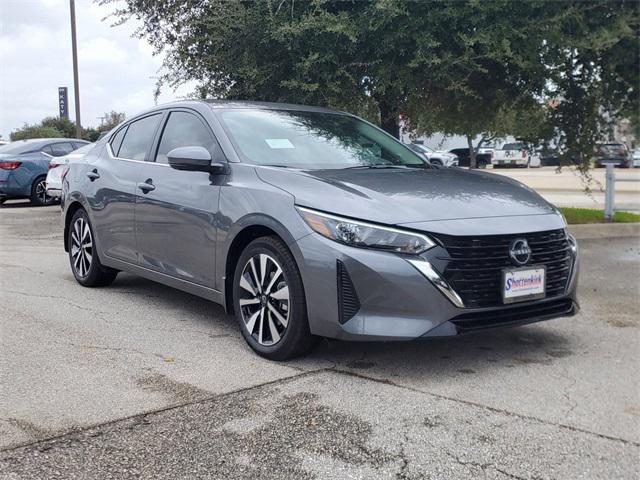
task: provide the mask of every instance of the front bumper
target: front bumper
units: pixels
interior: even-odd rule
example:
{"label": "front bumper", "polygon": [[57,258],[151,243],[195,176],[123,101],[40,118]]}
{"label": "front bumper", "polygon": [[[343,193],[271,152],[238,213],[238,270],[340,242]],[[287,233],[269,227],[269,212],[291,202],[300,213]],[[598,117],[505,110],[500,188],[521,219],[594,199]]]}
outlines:
{"label": "front bumper", "polygon": [[[579,264],[576,256],[568,284],[564,294],[550,298],[490,308],[463,308],[455,305],[455,301],[447,297],[443,291],[408,261],[417,257],[407,257],[389,253],[350,247],[331,241],[317,234],[310,234],[298,240],[296,252],[305,289],[310,331],[316,335],[347,340],[408,340],[420,337],[457,335],[485,328],[529,323],[574,314],[579,310],[576,293]],[[339,269],[347,272],[353,289],[357,297],[357,312],[345,320],[344,307],[340,304]]]}

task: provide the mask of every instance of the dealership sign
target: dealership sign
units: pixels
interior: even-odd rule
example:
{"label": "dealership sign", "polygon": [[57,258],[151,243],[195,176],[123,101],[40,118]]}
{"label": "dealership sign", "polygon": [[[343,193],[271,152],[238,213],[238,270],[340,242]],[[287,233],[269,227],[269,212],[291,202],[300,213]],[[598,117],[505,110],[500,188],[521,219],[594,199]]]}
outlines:
{"label": "dealership sign", "polygon": [[60,118],[69,118],[68,109],[68,91],[67,87],[58,87],[59,114]]}

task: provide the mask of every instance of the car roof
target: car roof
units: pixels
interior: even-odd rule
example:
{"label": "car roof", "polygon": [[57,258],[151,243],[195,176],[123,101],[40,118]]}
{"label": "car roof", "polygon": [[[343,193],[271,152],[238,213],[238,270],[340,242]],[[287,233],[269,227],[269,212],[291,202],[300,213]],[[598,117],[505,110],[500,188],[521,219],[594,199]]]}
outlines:
{"label": "car roof", "polygon": [[179,107],[187,107],[196,104],[203,104],[209,106],[212,110],[223,109],[261,109],[284,110],[304,111],[330,113],[338,113],[343,114],[346,113],[325,107],[323,107],[285,103],[254,101],[231,100],[206,99],[202,100],[181,100],[160,105],[148,111],[157,110],[162,108]]}
{"label": "car roof", "polygon": [[67,142],[71,141],[74,142],[91,143],[85,140],[72,138],[32,138],[34,139],[17,140],[9,143],[16,144],[22,143],[35,144],[42,143],[63,142]]}

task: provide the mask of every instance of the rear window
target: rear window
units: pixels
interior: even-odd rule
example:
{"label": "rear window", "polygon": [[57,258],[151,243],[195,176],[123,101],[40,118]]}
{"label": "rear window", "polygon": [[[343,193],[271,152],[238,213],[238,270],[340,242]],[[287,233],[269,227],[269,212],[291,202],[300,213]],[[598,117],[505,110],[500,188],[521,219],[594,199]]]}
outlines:
{"label": "rear window", "polygon": [[502,150],[519,150],[524,149],[526,148],[524,144],[522,143],[506,143],[502,148]]}
{"label": "rear window", "polygon": [[0,146],[0,154],[20,154],[32,152],[41,150],[42,142],[24,142],[21,141],[17,142],[13,142],[3,146]]}
{"label": "rear window", "polygon": [[51,151],[51,155],[55,156],[53,157],[58,157],[66,155],[76,149],[74,147],[70,142],[64,142],[62,143],[50,144]]}
{"label": "rear window", "polygon": [[127,159],[144,161],[147,153],[151,145],[157,128],[163,114],[154,114],[130,123],[118,152],[117,156],[121,158]]}

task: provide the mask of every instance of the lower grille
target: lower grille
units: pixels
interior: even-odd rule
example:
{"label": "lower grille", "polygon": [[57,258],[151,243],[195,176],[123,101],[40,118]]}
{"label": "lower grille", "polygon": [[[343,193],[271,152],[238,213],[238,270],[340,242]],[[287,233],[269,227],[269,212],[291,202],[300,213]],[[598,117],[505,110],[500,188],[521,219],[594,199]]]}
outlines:
{"label": "lower grille", "polygon": [[442,272],[443,277],[462,299],[466,308],[482,308],[502,305],[501,278],[503,268],[515,268],[509,256],[509,247],[514,239],[526,239],[532,251],[531,257],[527,265],[546,265],[546,298],[561,296],[565,291],[571,271],[573,258],[569,241],[564,230],[558,230],[511,235],[467,237],[459,236],[435,235],[446,251],[437,257],[445,266]]}
{"label": "lower grille", "polygon": [[513,324],[525,323],[565,315],[570,315],[574,313],[574,307],[572,299],[563,299],[547,302],[537,302],[533,304],[505,307],[498,310],[468,313],[460,315],[450,321],[456,326],[458,333],[465,333]]}
{"label": "lower grille", "polygon": [[339,321],[342,325],[355,316],[360,308],[360,303],[352,281],[343,263],[338,260],[337,263],[337,276],[338,298]]}

